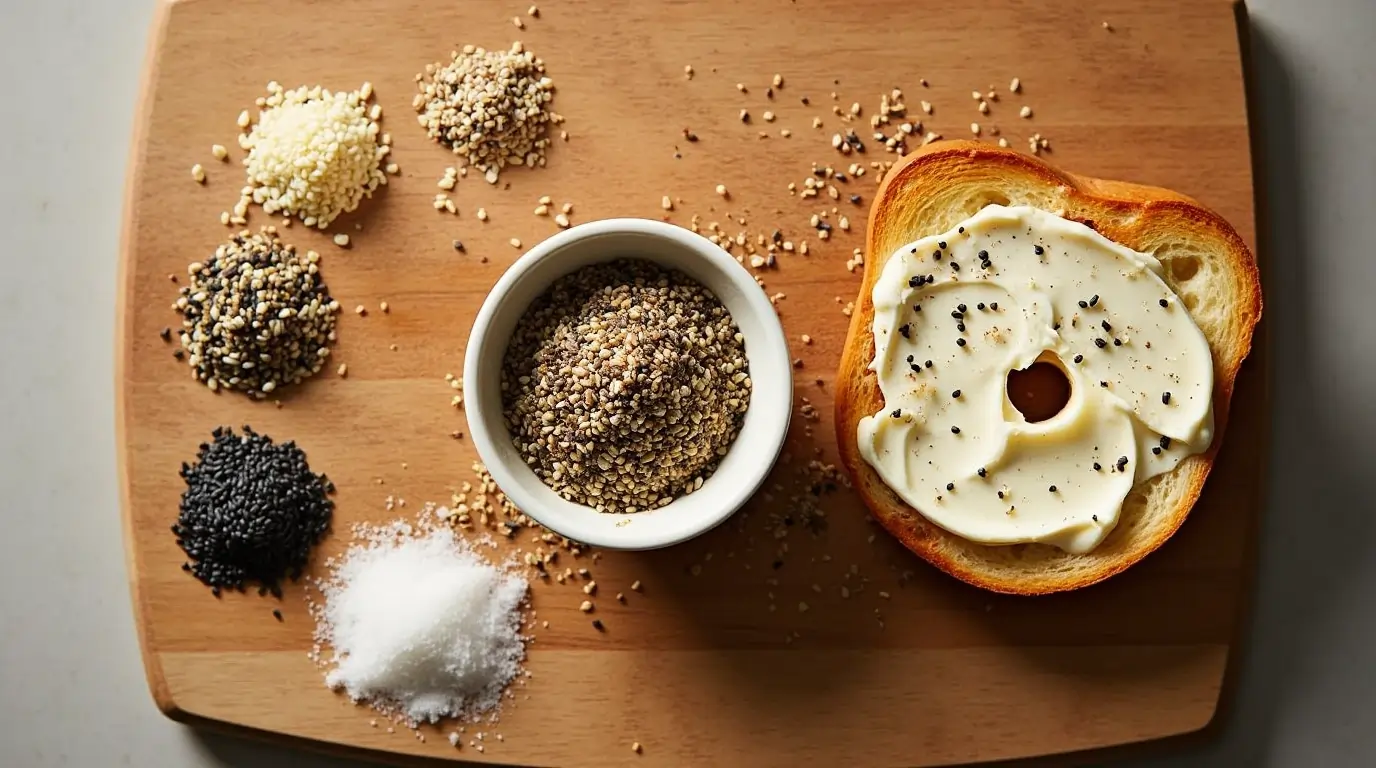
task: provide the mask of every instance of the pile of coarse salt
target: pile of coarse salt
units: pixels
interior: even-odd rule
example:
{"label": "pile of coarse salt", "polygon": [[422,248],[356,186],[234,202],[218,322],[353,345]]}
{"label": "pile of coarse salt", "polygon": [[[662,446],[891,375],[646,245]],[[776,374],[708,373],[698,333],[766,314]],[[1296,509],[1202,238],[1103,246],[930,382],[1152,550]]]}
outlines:
{"label": "pile of coarse salt", "polygon": [[[327,668],[326,685],[346,692],[355,703],[366,702],[381,713],[412,725],[452,716],[468,720],[495,713],[505,689],[522,671],[526,638],[521,633],[528,583],[512,566],[495,566],[479,556],[468,542],[424,512],[417,526],[400,520],[385,525],[354,527],[355,542],[344,555],[330,560],[331,574],[315,583],[324,601],[313,601],[312,610],[317,622],[314,660]],[[334,651],[327,660],[320,650],[325,644]]]}

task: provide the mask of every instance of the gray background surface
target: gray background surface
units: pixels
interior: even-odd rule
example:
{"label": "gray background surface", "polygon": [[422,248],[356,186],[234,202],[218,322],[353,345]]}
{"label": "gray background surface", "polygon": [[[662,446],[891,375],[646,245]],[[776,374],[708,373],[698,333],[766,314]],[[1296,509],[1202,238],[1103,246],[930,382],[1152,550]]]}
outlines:
{"label": "gray background surface", "polygon": [[[121,198],[136,96],[153,5],[151,1],[0,0],[0,181],[0,541],[0,766],[352,766],[357,764],[192,731],[164,719],[154,708],[144,682],[126,587],[115,476],[112,329]],[[1271,263],[1266,310],[1275,348],[1273,445],[1256,598],[1236,703],[1219,740],[1200,748],[1131,765],[1376,766],[1376,503],[1372,435],[1376,433],[1376,302],[1376,141],[1376,0],[1256,0],[1250,4],[1259,119],[1263,130],[1258,177],[1269,193],[1269,211],[1259,215],[1259,232]]]}

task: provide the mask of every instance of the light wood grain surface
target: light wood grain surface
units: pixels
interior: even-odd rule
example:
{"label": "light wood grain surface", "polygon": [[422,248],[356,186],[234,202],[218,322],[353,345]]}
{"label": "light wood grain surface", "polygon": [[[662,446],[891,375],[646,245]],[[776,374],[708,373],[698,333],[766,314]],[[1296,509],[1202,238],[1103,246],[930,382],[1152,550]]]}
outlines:
{"label": "light wood grain surface", "polygon": [[[808,235],[807,217],[824,206],[787,195],[819,163],[879,160],[880,152],[842,161],[830,147],[833,103],[877,109],[879,93],[901,86],[913,113],[945,136],[968,135],[970,123],[995,124],[1020,148],[1033,130],[1052,139],[1051,160],[1079,173],[1173,187],[1220,211],[1254,245],[1253,197],[1239,45],[1232,6],[1213,2],[875,2],[661,3],[550,1],[520,31],[511,23],[530,3],[184,1],[163,7],[153,41],[129,187],[117,356],[126,546],[148,677],[158,706],[185,722],[230,724],[347,747],[418,756],[543,765],[824,764],[922,765],[1019,757],[1102,747],[1195,731],[1213,718],[1245,592],[1264,447],[1264,342],[1240,375],[1228,440],[1198,508],[1169,545],[1123,576],[1078,593],[1034,600],[985,595],[928,569],[868,522],[858,499],[844,492],[824,500],[830,526],[818,537],[792,530],[781,569],[767,519],[798,486],[794,468],[816,455],[835,461],[829,386],[846,332],[840,302],[853,300],[859,280],[843,264],[864,239],[860,227],[874,177],[846,185],[840,206],[857,226],[824,245]],[[682,198],[670,221],[721,221],[726,231],[783,232],[812,249],[763,274],[802,367],[796,389],[822,412],[816,423],[798,417],[773,490],[707,537],[661,552],[582,558],[599,583],[605,635],[591,629],[577,587],[537,584],[532,599],[538,617],[527,682],[487,737],[485,753],[451,747],[439,729],[423,728],[427,740],[369,725],[372,713],[327,690],[308,656],[312,626],[299,584],[282,601],[237,594],[218,600],[178,567],[184,559],[169,531],[183,486],[176,472],[217,424],[248,424],[280,440],[295,439],[339,486],[335,532],[316,557],[341,552],[349,523],[386,520],[385,497],[441,501],[471,474],[472,446],[449,435],[466,427],[443,377],[459,371],[467,331],[485,293],[518,252],[507,239],[533,244],[556,228],[530,211],[541,194],[575,204],[574,222],[627,214],[659,218],[664,194]],[[171,274],[208,255],[227,234],[217,217],[236,201],[243,171],[209,157],[212,143],[235,147],[235,117],[271,81],[348,89],[372,81],[403,173],[357,213],[335,223],[355,241],[347,251],[298,225],[284,232],[287,241],[322,252],[328,286],[344,307],[334,361],[350,365],[347,380],[328,372],[282,394],[282,407],[206,390],[157,334],[177,322]],[[571,140],[554,144],[547,169],[508,171],[495,189],[475,177],[457,187],[458,218],[431,209],[435,181],[453,156],[424,137],[410,110],[414,74],[465,42],[501,48],[518,38],[546,60]],[[995,85],[1003,97],[981,116],[969,91]],[[776,71],[787,81],[771,102],[763,92]],[[194,162],[208,169],[204,188],[190,180]],[[935,116],[917,115],[919,98],[935,104]],[[1023,102],[1036,110],[1032,121],[1016,117]],[[729,203],[712,192],[719,182],[732,190]],[[1015,75],[1025,94],[1006,93]]]}

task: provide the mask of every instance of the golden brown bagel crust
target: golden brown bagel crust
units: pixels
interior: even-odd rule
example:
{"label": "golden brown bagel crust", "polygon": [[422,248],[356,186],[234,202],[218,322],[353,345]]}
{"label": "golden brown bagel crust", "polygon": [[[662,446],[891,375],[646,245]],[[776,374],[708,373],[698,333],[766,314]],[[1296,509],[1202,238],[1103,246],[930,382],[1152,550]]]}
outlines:
{"label": "golden brown bagel crust", "polygon": [[[1186,196],[1165,189],[1078,176],[1058,171],[1035,157],[970,141],[949,141],[927,145],[895,164],[879,188],[868,223],[864,276],[853,314],[838,376],[835,417],[841,459],[872,515],[910,550],[948,574],[976,586],[1002,593],[1033,595],[1071,590],[1093,584],[1123,571],[1160,546],[1179,528],[1200,494],[1222,440],[1236,375],[1251,346],[1253,331],[1263,307],[1255,258],[1235,230],[1222,218]],[[1112,533],[1091,554],[1073,555],[1043,544],[990,546],[974,543],[937,527],[893,493],[860,455],[857,438],[858,421],[885,408],[883,398],[869,365],[874,355],[872,289],[886,261],[901,245],[950,229],[991,202],[1031,205],[1089,225],[1111,240],[1161,259],[1169,285],[1179,294],[1209,342],[1215,369],[1213,442],[1205,453],[1185,459],[1175,470],[1135,486]]]}

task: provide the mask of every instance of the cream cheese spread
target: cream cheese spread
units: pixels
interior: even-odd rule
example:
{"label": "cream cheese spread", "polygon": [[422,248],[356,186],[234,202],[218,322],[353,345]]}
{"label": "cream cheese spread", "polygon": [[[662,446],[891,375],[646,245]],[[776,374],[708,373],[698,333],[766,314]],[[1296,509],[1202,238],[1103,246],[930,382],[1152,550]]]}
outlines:
{"label": "cream cheese spread", "polygon": [[[951,231],[909,243],[887,260],[873,289],[875,357],[871,365],[886,404],[883,411],[862,419],[858,427],[859,452],[890,488],[933,523],[958,536],[989,545],[1042,542],[1072,553],[1090,552],[1114,529],[1128,493],[1138,483],[1173,469],[1184,457],[1207,450],[1213,436],[1213,366],[1208,343],[1177,294],[1163,281],[1160,261],[1111,241],[1086,226],[1031,207],[990,205]],[[1062,370],[1071,385],[1068,404],[1052,418],[1032,424],[1015,408],[1007,393],[1008,374],[1047,361]]]}

